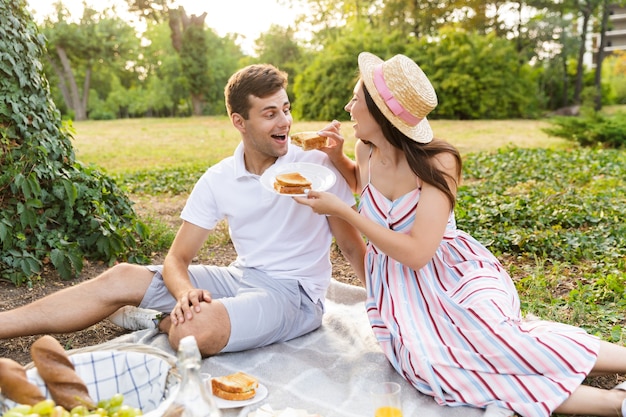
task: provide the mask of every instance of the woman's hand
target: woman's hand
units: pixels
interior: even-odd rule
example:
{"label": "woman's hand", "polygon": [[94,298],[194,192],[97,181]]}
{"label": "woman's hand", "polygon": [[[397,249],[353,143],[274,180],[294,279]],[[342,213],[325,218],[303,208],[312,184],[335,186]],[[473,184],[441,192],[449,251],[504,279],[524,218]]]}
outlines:
{"label": "woman's hand", "polygon": [[341,214],[346,212],[343,210],[352,210],[350,207],[334,194],[327,192],[320,192],[311,190],[307,192],[307,197],[292,197],[297,203],[311,207],[316,214],[331,216],[330,215],[341,217]]}
{"label": "woman's hand", "polygon": [[326,127],[318,132],[320,135],[329,139],[326,147],[319,149],[328,155],[330,160],[336,165],[342,159],[344,154],[343,149],[344,143],[344,139],[340,132],[341,123],[335,119]]}
{"label": "woman's hand", "polygon": [[188,320],[192,320],[194,311],[199,313],[201,309],[200,303],[203,301],[206,302],[211,302],[211,295],[209,291],[201,289],[192,288],[179,295],[178,300],[170,315],[171,320],[173,325],[181,324]]}

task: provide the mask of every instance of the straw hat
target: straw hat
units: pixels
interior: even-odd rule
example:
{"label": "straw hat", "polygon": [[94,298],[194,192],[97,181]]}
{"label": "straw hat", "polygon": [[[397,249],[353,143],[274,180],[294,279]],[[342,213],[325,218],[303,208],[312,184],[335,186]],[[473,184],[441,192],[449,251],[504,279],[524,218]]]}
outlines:
{"label": "straw hat", "polygon": [[397,55],[386,61],[368,52],[359,53],[358,61],[361,77],[368,91],[379,109],[392,124],[408,137],[419,143],[429,143],[433,137],[433,132],[426,117],[437,105],[437,97],[433,87],[425,74],[414,61],[403,55]]}

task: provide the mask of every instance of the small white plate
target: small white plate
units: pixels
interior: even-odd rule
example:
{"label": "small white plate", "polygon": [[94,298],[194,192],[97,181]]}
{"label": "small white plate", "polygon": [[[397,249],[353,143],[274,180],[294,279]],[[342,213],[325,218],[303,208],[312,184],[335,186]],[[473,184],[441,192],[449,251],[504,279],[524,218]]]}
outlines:
{"label": "small white plate", "polygon": [[218,397],[214,395],[213,397],[216,404],[218,408],[223,409],[244,407],[262,401],[268,394],[268,389],[264,385],[259,383],[256,392],[255,396],[247,400],[237,401],[226,400]]}
{"label": "small white plate", "polygon": [[281,165],[274,165],[266,170],[260,178],[261,184],[268,190],[277,194],[290,197],[305,196],[307,194],[288,194],[278,193],[274,188],[275,177],[280,174],[292,172],[298,172],[309,180],[312,184],[311,189],[317,191],[327,191],[336,182],[336,177],[333,171],[322,165],[310,163],[300,162],[298,163],[292,163]]}

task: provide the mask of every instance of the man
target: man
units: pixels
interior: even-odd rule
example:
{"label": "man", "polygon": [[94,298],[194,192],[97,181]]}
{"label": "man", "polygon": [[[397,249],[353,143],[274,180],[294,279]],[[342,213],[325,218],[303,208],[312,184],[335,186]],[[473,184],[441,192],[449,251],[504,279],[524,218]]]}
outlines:
{"label": "man", "polygon": [[[240,132],[242,140],[232,156],[209,168],[196,184],[181,214],[183,221],[162,266],[117,265],[95,278],[55,293],[20,308],[0,313],[0,338],[47,333],[62,333],[80,330],[110,316],[113,322],[133,330],[149,327],[153,316],[144,316],[151,310],[171,314],[157,324],[167,334],[174,350],[183,337],[193,333],[204,356],[249,349],[291,339],[310,332],[321,325],[324,297],[329,284],[332,270],[329,255],[332,235],[361,280],[364,276],[363,262],[364,242],[358,231],[341,219],[316,215],[311,210],[296,203],[292,198],[276,194],[260,185],[260,177],[271,165],[295,162],[311,162],[333,168],[324,152],[305,151],[289,144],[288,136],[292,122],[289,100],[286,91],[287,75],[270,65],[251,65],[233,74],[225,89],[226,106],[233,126]],[[231,238],[238,255],[236,261],[228,267],[189,265],[217,223],[223,219],[227,219]],[[340,174],[331,190],[354,207],[354,197]]]}

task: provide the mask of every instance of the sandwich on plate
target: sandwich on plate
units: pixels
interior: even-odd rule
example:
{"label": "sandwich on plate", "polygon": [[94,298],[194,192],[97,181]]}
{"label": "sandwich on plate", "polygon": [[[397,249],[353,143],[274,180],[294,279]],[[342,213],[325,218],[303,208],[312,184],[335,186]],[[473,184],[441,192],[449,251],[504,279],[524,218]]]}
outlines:
{"label": "sandwich on plate", "polygon": [[243,372],[238,372],[220,377],[215,377],[211,379],[211,383],[213,395],[226,400],[235,401],[241,401],[253,398],[256,394],[256,390],[258,386],[258,380],[254,377]]}
{"label": "sandwich on plate", "polygon": [[306,190],[311,190],[312,182],[298,172],[290,172],[276,175],[274,185],[273,183],[274,188],[278,193],[283,194],[304,194]]}

